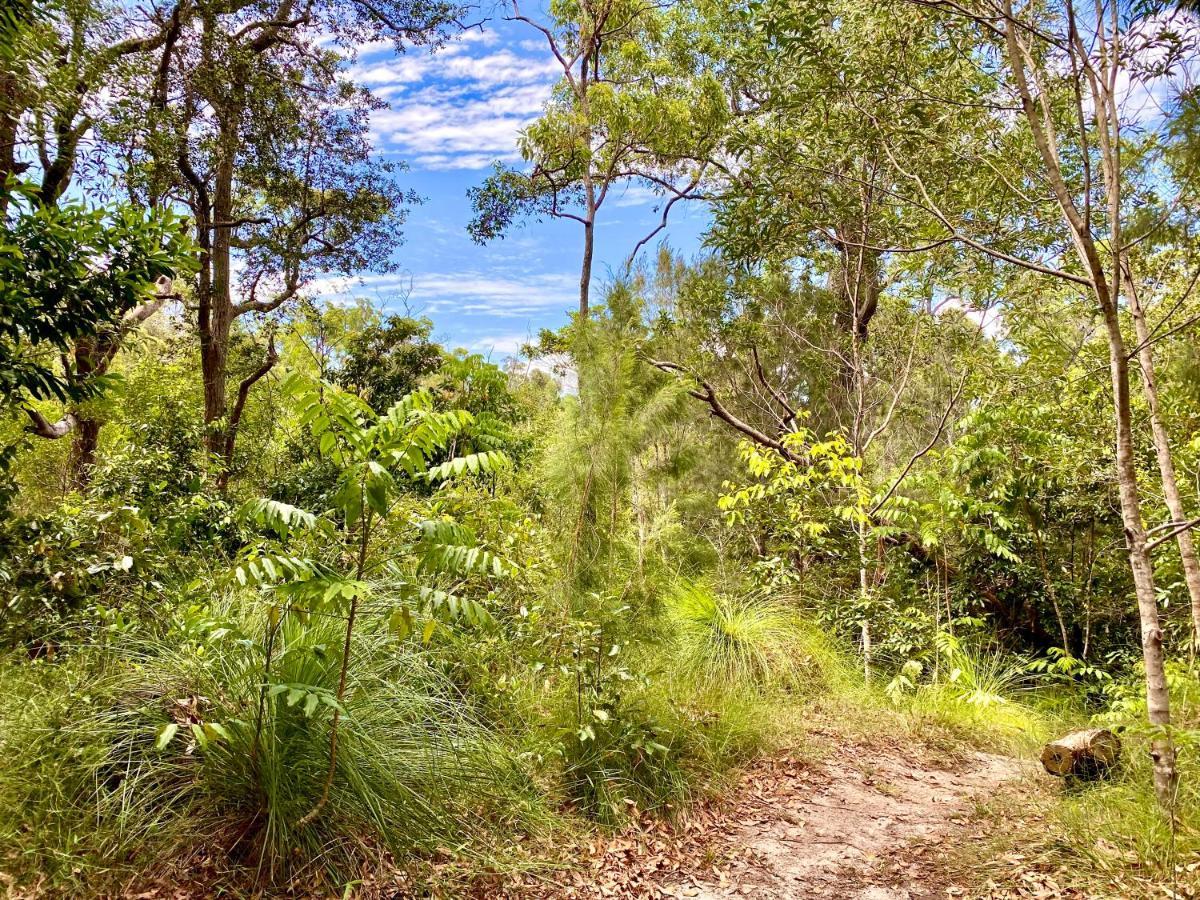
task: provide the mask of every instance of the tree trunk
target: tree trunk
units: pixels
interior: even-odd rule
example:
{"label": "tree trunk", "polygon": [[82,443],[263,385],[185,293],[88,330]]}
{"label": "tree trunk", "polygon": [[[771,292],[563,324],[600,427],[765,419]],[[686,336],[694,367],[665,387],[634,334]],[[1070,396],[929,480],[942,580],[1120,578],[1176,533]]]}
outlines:
{"label": "tree trunk", "polygon": [[867,243],[868,228],[861,225],[838,228],[837,262],[828,275],[828,290],[843,302],[835,317],[841,330],[856,335],[864,344],[868,338],[870,324],[877,310],[881,287],[880,279],[881,253],[858,245]]}
{"label": "tree trunk", "polygon": [[229,345],[234,313],[231,294],[231,255],[234,171],[236,140],[232,125],[225,125],[220,139],[223,147],[216,169],[212,208],[213,222],[196,224],[211,231],[210,268],[211,283],[208,288],[206,315],[201,315],[200,326],[201,357],[204,394],[204,421],[207,427],[206,446],[210,453],[224,456],[227,406],[226,383]]}
{"label": "tree trunk", "polygon": [[[1136,289],[1131,280],[1128,295],[1138,343],[1138,357],[1142,383],[1148,406],[1149,418],[1166,505],[1171,522],[1183,523],[1187,517],[1180,493],[1172,455],[1170,437],[1161,414],[1149,328]],[[1200,644],[1200,561],[1197,556],[1191,530],[1184,529],[1176,535],[1185,579],[1190,599],[1193,627],[1193,641]]]}
{"label": "tree trunk", "polygon": [[93,470],[96,463],[99,436],[103,422],[84,413],[79,413],[74,431],[69,460],[69,477],[72,488],[84,491],[90,484]]}
{"label": "tree trunk", "polygon": [[[18,173],[16,158],[17,134],[22,111],[22,104],[19,97],[17,78],[11,73],[0,71],[0,184],[10,175]],[[7,195],[0,194],[0,217],[7,212],[8,202]]]}
{"label": "tree trunk", "polygon": [[579,316],[581,320],[586,320],[589,314],[590,286],[594,248],[594,211],[592,216],[584,225],[584,243],[581,262],[580,285]]}
{"label": "tree trunk", "polygon": [[222,453],[222,468],[217,480],[217,486],[222,492],[227,489],[234,462],[235,441],[251,388],[271,371],[278,359],[273,333],[268,338],[267,352],[263,363],[240,383],[235,403],[225,429]]}
{"label": "tree trunk", "polygon": [[[58,422],[51,424],[27,409],[33,423],[32,432],[46,439],[60,439],[70,435],[72,439],[68,462],[68,484],[74,490],[84,490],[89,486],[96,459],[100,432],[104,421],[77,407],[68,410]],[[79,339],[72,350],[71,358],[73,370],[70,375],[77,383],[84,384],[106,374],[121,345],[126,329],[142,322],[162,305],[160,301],[146,304],[127,314],[122,324],[102,333]]]}
{"label": "tree trunk", "polygon": [[[1155,793],[1164,808],[1173,809],[1177,779],[1174,747],[1165,729],[1170,725],[1169,692],[1165,674],[1165,658],[1150,556],[1146,546],[1146,533],[1142,522],[1132,434],[1127,357],[1116,308],[1101,297],[1109,345],[1111,376],[1117,432],[1116,459],[1122,517],[1138,605],[1146,683],[1148,721],[1162,730],[1151,741]],[[1096,290],[1101,291],[1102,280]]]}
{"label": "tree trunk", "polygon": [[1073,11],[1069,8],[1072,64],[1089,67],[1088,76],[1104,183],[1110,251],[1114,259],[1111,282],[1099,252],[1089,222],[1076,205],[1061,169],[1053,135],[1045,126],[1027,78],[1026,61],[1035,66],[1033,55],[1023,48],[1010,0],[1003,0],[1007,54],[1023,112],[1083,270],[1087,273],[1089,286],[1104,320],[1110,360],[1110,375],[1116,431],[1116,467],[1122,517],[1139,613],[1145,673],[1148,719],[1158,732],[1151,742],[1155,793],[1164,809],[1173,810],[1177,777],[1174,747],[1169,734],[1170,715],[1163,646],[1152,568],[1141,512],[1131,422],[1128,358],[1118,314],[1122,275],[1120,123],[1115,99],[1110,88],[1119,56],[1102,22],[1097,39],[1100,45],[1101,73],[1094,72],[1087,47],[1081,47]]}
{"label": "tree trunk", "polygon": [[[120,347],[127,326],[124,322],[120,326],[96,335],[77,341],[73,351],[74,377],[81,382],[91,381],[107,373]],[[90,483],[92,470],[95,465],[100,433],[103,421],[83,409],[75,409],[76,426],[73,432],[72,445],[69,457],[69,478],[72,487],[79,490],[85,489]],[[130,327],[144,320],[130,318],[129,323]]]}
{"label": "tree trunk", "polygon": [[857,527],[859,566],[858,572],[860,601],[862,605],[863,619],[861,625],[861,637],[863,660],[864,683],[870,684],[871,678],[872,650],[872,640],[868,610],[869,591],[867,575],[865,523],[859,523]]}
{"label": "tree trunk", "polygon": [[1118,760],[1121,749],[1121,743],[1118,737],[1106,729],[1089,729],[1070,733],[1045,745],[1041,755],[1042,765],[1049,774],[1061,777],[1070,776],[1089,779],[1101,776]]}

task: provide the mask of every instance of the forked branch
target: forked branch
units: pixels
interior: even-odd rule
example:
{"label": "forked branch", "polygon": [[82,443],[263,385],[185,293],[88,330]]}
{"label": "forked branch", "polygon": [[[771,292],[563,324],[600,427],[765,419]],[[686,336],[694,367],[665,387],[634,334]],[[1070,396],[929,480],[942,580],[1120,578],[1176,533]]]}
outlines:
{"label": "forked branch", "polygon": [[722,402],[711,384],[684,366],[670,361],[648,359],[648,363],[666,373],[685,378],[694,383],[697,387],[688,389],[689,395],[706,403],[710,408],[710,414],[749,439],[754,443],[775,451],[789,461],[798,464],[803,464],[804,460],[786,447],[782,441],[772,437],[732,413]]}

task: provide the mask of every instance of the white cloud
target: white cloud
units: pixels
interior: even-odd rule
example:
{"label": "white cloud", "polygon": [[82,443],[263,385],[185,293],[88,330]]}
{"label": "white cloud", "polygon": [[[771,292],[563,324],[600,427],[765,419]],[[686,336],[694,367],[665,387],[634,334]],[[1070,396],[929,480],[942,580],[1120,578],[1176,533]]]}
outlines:
{"label": "white cloud", "polygon": [[515,276],[486,272],[425,273],[414,276],[412,297],[415,302],[425,304],[432,312],[448,312],[505,317],[523,317],[542,312],[571,307],[578,299],[578,281],[576,277],[563,273],[533,273]]}
{"label": "white cloud", "polygon": [[531,337],[524,333],[513,333],[482,337],[469,342],[468,349],[486,356],[498,356],[502,357],[516,355],[523,346],[531,341]]}
{"label": "white cloud", "polygon": [[550,84],[512,86],[494,89],[482,97],[434,86],[393,100],[391,109],[375,114],[372,125],[378,147],[397,151],[416,166],[433,169],[484,169],[495,160],[513,161],[520,158],[516,145],[519,132],[538,117],[550,92]]}
{"label": "white cloud", "polygon": [[614,198],[612,202],[616,207],[626,207],[639,206],[665,201],[664,197],[647,185],[627,184],[619,195]]}
{"label": "white cloud", "polygon": [[544,45],[540,50],[519,52],[511,48],[494,49],[498,37],[494,31],[472,30],[456,41],[433,53],[392,54],[371,52],[349,69],[347,77],[372,89],[376,95],[388,101],[391,107],[372,116],[372,130],[375,146],[383,152],[395,152],[416,167],[433,170],[484,169],[496,160],[512,162],[520,158],[516,146],[518,133],[540,115],[561,70]]}
{"label": "white cloud", "polygon": [[567,273],[535,273],[512,275],[504,273],[466,270],[461,272],[375,275],[365,275],[351,278],[333,277],[316,280],[309,285],[308,291],[312,296],[336,302],[358,296],[404,300],[410,307],[429,313],[452,313],[465,316],[487,316],[503,318],[526,317],[573,306],[578,300],[578,278]]}

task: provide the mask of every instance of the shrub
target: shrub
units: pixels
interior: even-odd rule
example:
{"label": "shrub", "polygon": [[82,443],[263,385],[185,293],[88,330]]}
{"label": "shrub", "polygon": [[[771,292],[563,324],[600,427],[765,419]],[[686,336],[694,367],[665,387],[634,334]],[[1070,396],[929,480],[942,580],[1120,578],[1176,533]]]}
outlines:
{"label": "shrub", "polygon": [[[465,835],[501,804],[513,781],[493,736],[479,724],[451,686],[427,664],[420,646],[365,629],[356,636],[342,716],[336,774],[324,814],[305,826],[298,824],[322,793],[329,757],[329,733],[339,672],[341,626],[334,620],[286,618],[277,628],[271,673],[264,682],[262,644],[267,636],[245,627],[241,616],[224,619],[194,611],[171,641],[131,641],[122,654],[93,662],[87,678],[71,679],[45,665],[42,699],[25,708],[7,708],[2,719],[4,744],[22,752],[5,752],[0,764],[6,814],[0,838],[28,829],[21,843],[38,848],[39,859],[24,860],[34,871],[63,873],[103,859],[120,866],[160,858],[186,859],[201,851],[224,850],[234,864],[250,865],[262,881],[278,883],[307,865],[340,874],[358,870],[365,850],[385,849],[398,856],[431,849]],[[27,690],[41,675],[22,675]],[[82,673],[86,664],[80,658],[71,671]]]}

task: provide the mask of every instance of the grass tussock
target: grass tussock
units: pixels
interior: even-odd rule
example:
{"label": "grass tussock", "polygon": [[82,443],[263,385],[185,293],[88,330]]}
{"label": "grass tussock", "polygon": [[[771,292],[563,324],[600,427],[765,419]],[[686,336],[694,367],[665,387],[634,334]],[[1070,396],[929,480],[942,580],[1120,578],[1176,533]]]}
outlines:
{"label": "grass tussock", "polygon": [[117,655],[82,653],[61,665],[8,665],[9,697],[18,680],[24,703],[4,703],[0,716],[0,842],[37,849],[9,862],[26,872],[74,880],[86,872],[220,851],[229,866],[252,872],[264,884],[298,877],[297,862],[314,877],[353,870],[365,854],[387,851],[401,858],[465,840],[484,823],[512,822],[529,809],[528,792],[499,736],[485,727],[462,702],[454,686],[414,648],[368,630],[359,634],[342,716],[335,776],[327,807],[308,825],[300,822],[319,799],[327,771],[332,707],[313,694],[331,695],[336,686],[339,630],[336,625],[285,620],[277,635],[271,673],[266,674],[253,635],[228,634],[219,653],[210,645],[136,642]]}
{"label": "grass tussock", "polygon": [[702,582],[682,581],[676,585],[669,596],[666,607],[669,632],[673,641],[673,661],[683,676],[705,685],[721,685],[728,689],[774,688],[796,686],[802,679],[806,666],[813,663],[803,652],[803,630],[795,612],[780,603],[755,595],[733,596],[717,592]]}

